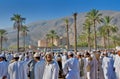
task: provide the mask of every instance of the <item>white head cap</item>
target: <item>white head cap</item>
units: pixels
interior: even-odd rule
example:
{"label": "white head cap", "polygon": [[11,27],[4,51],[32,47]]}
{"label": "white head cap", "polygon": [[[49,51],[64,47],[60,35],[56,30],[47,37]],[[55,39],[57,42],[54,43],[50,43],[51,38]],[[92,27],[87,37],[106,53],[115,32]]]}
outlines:
{"label": "white head cap", "polygon": [[19,57],[19,55],[20,54],[16,53],[12,56],[15,58],[15,57]]}
{"label": "white head cap", "polygon": [[40,57],[40,54],[39,53],[35,53],[33,57]]}
{"label": "white head cap", "polygon": [[46,55],[51,55],[52,57],[52,52],[46,52],[45,56]]}
{"label": "white head cap", "polygon": [[117,46],[116,49],[118,51],[120,51],[120,46]]}
{"label": "white head cap", "polygon": [[79,52],[77,52],[77,55],[81,55],[81,53]]}
{"label": "white head cap", "polygon": [[68,52],[68,55],[72,55],[74,53],[72,52]]}

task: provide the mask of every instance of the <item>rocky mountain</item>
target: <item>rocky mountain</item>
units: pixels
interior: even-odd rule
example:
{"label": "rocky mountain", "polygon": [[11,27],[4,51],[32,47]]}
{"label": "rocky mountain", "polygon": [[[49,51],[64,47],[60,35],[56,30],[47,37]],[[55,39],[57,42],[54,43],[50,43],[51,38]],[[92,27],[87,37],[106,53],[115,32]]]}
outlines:
{"label": "rocky mountain", "polygon": [[[29,27],[29,31],[28,36],[26,39],[27,39],[27,44],[30,44],[37,45],[37,41],[41,39],[44,39],[46,34],[51,30],[55,30],[58,34],[60,36],[66,36],[66,34],[65,23],[63,19],[66,18],[70,19],[69,20],[69,29],[70,39],[70,43],[73,44],[74,40],[73,42],[74,38],[73,40],[74,32],[74,20],[72,14],[71,15],[71,16],[64,17],[52,20],[44,21],[40,21],[31,23],[27,25]],[[117,25],[120,30],[120,12],[116,11],[101,11],[99,12],[103,14],[103,16],[112,16],[113,18],[112,23]],[[85,20],[86,13],[80,13],[79,15],[78,13],[77,20],[77,31],[78,35],[84,30],[82,30],[83,28],[83,24]],[[13,31],[9,31],[9,32],[7,36],[9,40],[7,41],[6,46],[11,46],[16,45],[16,32],[14,29]],[[20,35],[20,43],[22,46],[22,38]],[[99,24],[98,26],[100,26]]]}

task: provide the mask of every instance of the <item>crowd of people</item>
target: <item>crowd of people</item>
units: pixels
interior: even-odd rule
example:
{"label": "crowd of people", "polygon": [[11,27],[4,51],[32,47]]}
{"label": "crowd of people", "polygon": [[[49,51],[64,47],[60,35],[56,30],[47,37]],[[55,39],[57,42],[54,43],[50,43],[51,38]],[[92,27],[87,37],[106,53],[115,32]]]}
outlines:
{"label": "crowd of people", "polygon": [[120,79],[120,47],[116,47],[116,49],[108,50],[96,50],[98,51],[92,50],[93,51],[82,50],[78,52],[67,51],[61,52],[34,52],[29,51],[16,53],[5,51],[0,54],[0,79],[57,79],[61,78],[66,79]]}

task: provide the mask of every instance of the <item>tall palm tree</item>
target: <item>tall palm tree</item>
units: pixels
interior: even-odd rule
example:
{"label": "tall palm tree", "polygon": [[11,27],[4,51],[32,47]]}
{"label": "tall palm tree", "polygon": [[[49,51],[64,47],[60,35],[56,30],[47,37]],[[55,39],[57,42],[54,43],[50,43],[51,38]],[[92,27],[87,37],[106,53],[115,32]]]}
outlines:
{"label": "tall palm tree", "polygon": [[66,28],[67,38],[66,42],[67,40],[67,50],[69,50],[69,32],[68,34],[69,30],[69,29],[68,25],[69,21],[66,17],[66,19],[64,19],[64,21],[66,25]]}
{"label": "tall palm tree", "polygon": [[7,34],[7,31],[3,29],[0,29],[0,39],[1,45],[0,43],[1,51],[2,51],[3,40],[7,38],[3,37]]}
{"label": "tall palm tree", "polygon": [[77,30],[76,25],[77,17],[77,13],[75,13],[73,14],[74,18],[74,43],[75,41],[74,46],[74,50],[76,54],[77,51]]}
{"label": "tall palm tree", "polygon": [[14,26],[13,24],[14,29],[17,29],[17,50],[19,53],[19,33],[22,26],[22,24],[25,20],[25,18],[21,17],[22,16],[18,14],[14,14],[12,18],[11,16],[11,20],[14,21]]}
{"label": "tall palm tree", "polygon": [[21,34],[23,37],[23,45],[25,51],[26,41],[26,37],[28,33],[28,31],[29,31],[27,26],[24,25],[22,26],[20,32],[21,30]]}
{"label": "tall palm tree", "polygon": [[106,37],[107,33],[104,28],[104,26],[100,26],[102,27],[98,28],[99,32],[99,35],[102,37],[103,41],[103,46],[106,50],[106,40],[107,38]]}
{"label": "tall palm tree", "polygon": [[83,25],[83,30],[87,31],[87,37],[88,47],[91,52],[91,37],[90,39],[91,30],[92,22],[89,21],[89,19],[86,19],[84,24]]}
{"label": "tall palm tree", "polygon": [[96,31],[96,24],[101,22],[101,20],[100,16],[102,16],[101,12],[100,14],[98,10],[94,9],[93,9],[89,12],[88,12],[86,17],[93,22],[94,32],[94,49],[97,50],[97,41],[96,36],[97,38]]}
{"label": "tall palm tree", "polygon": [[110,47],[110,43],[109,36],[110,38],[110,33],[113,34],[111,33],[116,33],[118,30],[118,28],[114,25],[110,23],[112,21],[112,17],[108,16],[104,16],[106,17],[102,18],[102,22],[104,25],[103,24],[104,29],[107,33],[107,37],[108,41],[107,39],[108,43],[108,48]]}

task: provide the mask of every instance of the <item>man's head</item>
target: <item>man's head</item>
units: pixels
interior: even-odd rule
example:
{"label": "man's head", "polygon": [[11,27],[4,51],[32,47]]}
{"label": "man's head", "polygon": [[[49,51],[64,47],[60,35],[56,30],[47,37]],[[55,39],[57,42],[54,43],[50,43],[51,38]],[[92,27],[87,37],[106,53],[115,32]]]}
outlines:
{"label": "man's head", "polygon": [[120,57],[120,47],[116,47],[117,53]]}
{"label": "man's head", "polygon": [[13,59],[16,61],[20,60],[19,59],[19,55],[20,54],[16,53],[13,55]]}
{"label": "man's head", "polygon": [[4,60],[4,55],[0,55],[0,62]]}
{"label": "man's head", "polygon": [[79,58],[77,59],[82,58],[82,56],[80,52],[77,52],[77,58]]}
{"label": "man's head", "polygon": [[74,56],[73,52],[68,52],[68,58],[72,58]]}
{"label": "man's head", "polygon": [[47,52],[45,56],[45,58],[47,62],[51,62],[53,58],[53,54],[51,52]]}
{"label": "man's head", "polygon": [[35,58],[33,59],[37,62],[38,61],[40,61],[40,54],[39,53],[35,53],[33,57]]}

